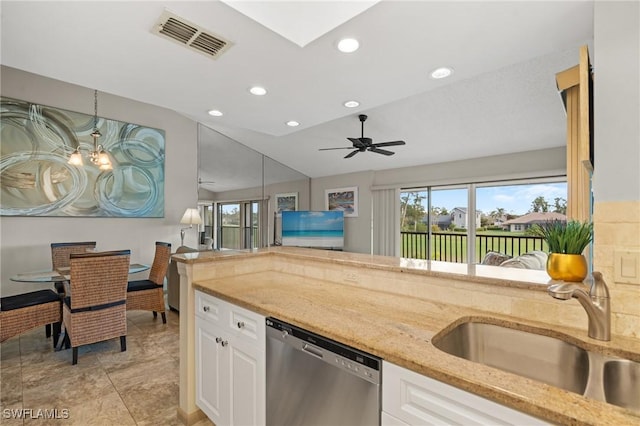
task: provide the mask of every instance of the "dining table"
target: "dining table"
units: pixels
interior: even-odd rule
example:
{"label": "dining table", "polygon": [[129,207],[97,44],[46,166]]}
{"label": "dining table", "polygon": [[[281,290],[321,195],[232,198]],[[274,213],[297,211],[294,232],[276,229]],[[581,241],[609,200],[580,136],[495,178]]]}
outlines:
{"label": "dining table", "polygon": [[[15,282],[36,283],[46,283],[53,284],[56,290],[59,294],[64,295],[67,291],[64,283],[70,280],[70,267],[62,267],[55,270],[46,270],[23,272],[10,277],[10,280]],[[137,263],[130,263],[128,273],[132,274],[145,271],[150,269],[149,265]],[[65,331],[62,330],[59,346],[55,348],[56,351],[61,350],[63,345]],[[49,324],[46,328],[46,334],[48,338],[51,333],[51,328]]]}
{"label": "dining table", "polygon": [[[56,270],[46,270],[34,271],[19,273],[9,278],[12,281],[19,282],[42,283],[53,283],[67,281],[71,278],[69,274],[70,268],[68,267],[63,267]],[[129,274],[132,274],[145,271],[150,269],[149,265],[137,263],[133,263],[129,265]]]}

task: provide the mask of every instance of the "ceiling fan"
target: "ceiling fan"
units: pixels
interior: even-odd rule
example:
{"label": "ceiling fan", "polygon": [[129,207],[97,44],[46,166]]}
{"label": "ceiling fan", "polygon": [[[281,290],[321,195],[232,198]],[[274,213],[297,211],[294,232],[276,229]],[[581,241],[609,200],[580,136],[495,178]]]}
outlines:
{"label": "ceiling fan", "polygon": [[353,151],[346,155],[344,158],[350,158],[360,152],[368,151],[388,156],[393,155],[394,152],[382,149],[380,147],[396,146],[401,145],[405,145],[405,141],[393,141],[377,143],[372,143],[372,138],[364,138],[364,122],[368,119],[367,115],[362,114],[358,116],[361,123],[361,138],[346,138],[352,142],[353,146],[349,147],[325,148],[318,149],[321,151],[324,150],[347,149],[353,149]]}

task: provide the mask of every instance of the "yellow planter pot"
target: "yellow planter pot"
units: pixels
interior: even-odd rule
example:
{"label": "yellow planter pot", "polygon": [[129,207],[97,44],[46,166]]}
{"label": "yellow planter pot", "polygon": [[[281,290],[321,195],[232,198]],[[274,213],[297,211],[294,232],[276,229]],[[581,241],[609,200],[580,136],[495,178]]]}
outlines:
{"label": "yellow planter pot", "polygon": [[586,259],[582,254],[572,254],[550,253],[548,257],[546,268],[548,274],[552,279],[573,282],[580,282],[584,280],[588,273],[588,267]]}

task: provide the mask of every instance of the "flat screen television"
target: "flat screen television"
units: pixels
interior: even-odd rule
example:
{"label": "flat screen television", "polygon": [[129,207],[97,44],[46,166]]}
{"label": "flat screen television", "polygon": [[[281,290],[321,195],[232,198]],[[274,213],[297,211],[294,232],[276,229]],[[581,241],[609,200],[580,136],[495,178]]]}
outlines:
{"label": "flat screen television", "polygon": [[282,211],[282,246],[292,246],[329,249],[342,249],[344,245],[344,211]]}

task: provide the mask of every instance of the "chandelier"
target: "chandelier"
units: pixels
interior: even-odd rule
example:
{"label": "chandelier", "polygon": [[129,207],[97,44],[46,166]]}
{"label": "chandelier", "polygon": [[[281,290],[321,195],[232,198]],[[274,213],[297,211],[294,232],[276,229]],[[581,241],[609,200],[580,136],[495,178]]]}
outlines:
{"label": "chandelier", "polygon": [[[109,156],[100,143],[98,143],[98,139],[102,136],[98,128],[98,119],[97,110],[98,106],[97,95],[97,90],[94,90],[94,128],[91,136],[93,139],[93,150],[89,152],[89,160],[101,170],[111,170],[113,167]],[[83,166],[83,160],[79,144],[78,146],[71,155],[68,161],[68,164],[79,166]]]}

